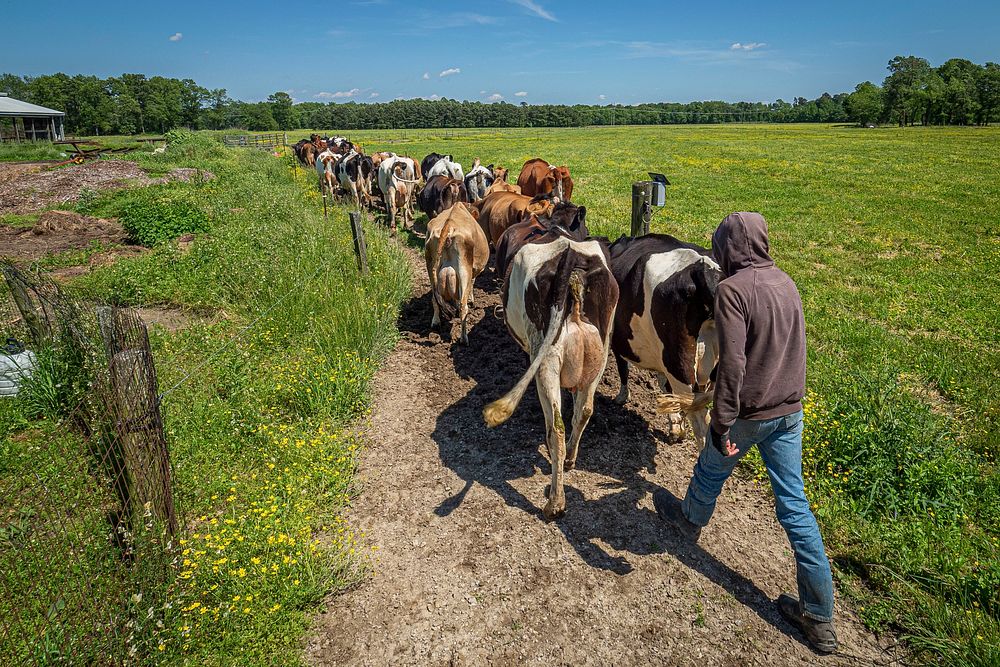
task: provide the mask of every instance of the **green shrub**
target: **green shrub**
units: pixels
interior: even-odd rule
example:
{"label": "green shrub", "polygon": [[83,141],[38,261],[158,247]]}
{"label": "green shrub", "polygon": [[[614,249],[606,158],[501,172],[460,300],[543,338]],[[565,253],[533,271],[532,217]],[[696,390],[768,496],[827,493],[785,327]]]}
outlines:
{"label": "green shrub", "polygon": [[182,193],[162,192],[149,197],[141,196],[135,197],[123,208],[119,220],[132,240],[142,245],[151,247],[189,233],[204,232],[210,228],[208,215],[195,203]]}

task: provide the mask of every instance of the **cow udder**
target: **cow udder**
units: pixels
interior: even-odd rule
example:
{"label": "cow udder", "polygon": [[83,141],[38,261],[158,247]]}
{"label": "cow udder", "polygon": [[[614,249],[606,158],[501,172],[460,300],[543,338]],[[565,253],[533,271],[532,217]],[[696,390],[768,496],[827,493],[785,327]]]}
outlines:
{"label": "cow udder", "polygon": [[606,356],[598,329],[588,322],[570,317],[565,324],[565,329],[562,339],[563,353],[560,374],[561,387],[575,391],[594,382],[600,373]]}

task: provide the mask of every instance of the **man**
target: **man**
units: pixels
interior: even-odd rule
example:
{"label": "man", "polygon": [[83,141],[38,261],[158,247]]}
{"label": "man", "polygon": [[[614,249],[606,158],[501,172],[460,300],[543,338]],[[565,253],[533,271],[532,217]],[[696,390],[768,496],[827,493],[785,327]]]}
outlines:
{"label": "man", "polygon": [[813,648],[825,654],[837,650],[837,641],[832,622],[833,608],[832,577],[821,536],[803,489],[801,444],[806,355],[804,319],[800,296],[792,279],[771,260],[766,222],[759,213],[732,213],[720,224],[713,237],[713,252],[726,278],[719,285],[715,303],[715,320],[719,338],[719,356],[709,444],[701,452],[683,502],[663,490],[653,496],[659,516],[675,525],[688,537],[697,540],[701,528],[709,523],[724,484],[743,455],[756,444],[767,469],[775,498],[777,515],[794,549],[797,566],[798,599],[784,593],[776,602],[782,615],[801,630]]}

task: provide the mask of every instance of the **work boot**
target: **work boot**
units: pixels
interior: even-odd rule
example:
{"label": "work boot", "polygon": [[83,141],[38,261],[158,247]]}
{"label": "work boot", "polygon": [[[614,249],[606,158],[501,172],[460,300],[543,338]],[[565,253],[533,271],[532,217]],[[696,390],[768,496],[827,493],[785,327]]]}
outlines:
{"label": "work boot", "polygon": [[671,493],[663,489],[658,489],[653,495],[654,506],[660,519],[674,526],[684,537],[693,542],[697,542],[700,536],[701,527],[688,520],[683,511],[681,501]]}
{"label": "work boot", "polygon": [[781,594],[776,602],[782,616],[801,631],[812,648],[821,654],[829,654],[835,652],[838,646],[837,639],[832,622],[818,621],[803,615],[798,599],[788,594]]}

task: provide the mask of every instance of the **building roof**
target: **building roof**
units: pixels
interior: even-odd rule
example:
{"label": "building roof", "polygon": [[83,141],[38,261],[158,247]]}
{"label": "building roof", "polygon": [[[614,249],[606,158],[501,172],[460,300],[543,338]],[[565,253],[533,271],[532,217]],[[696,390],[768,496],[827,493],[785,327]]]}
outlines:
{"label": "building roof", "polygon": [[40,116],[44,117],[53,116],[65,116],[64,112],[51,109],[12,98],[3,93],[0,93],[0,115],[5,117],[14,116],[20,117],[27,116]]}

